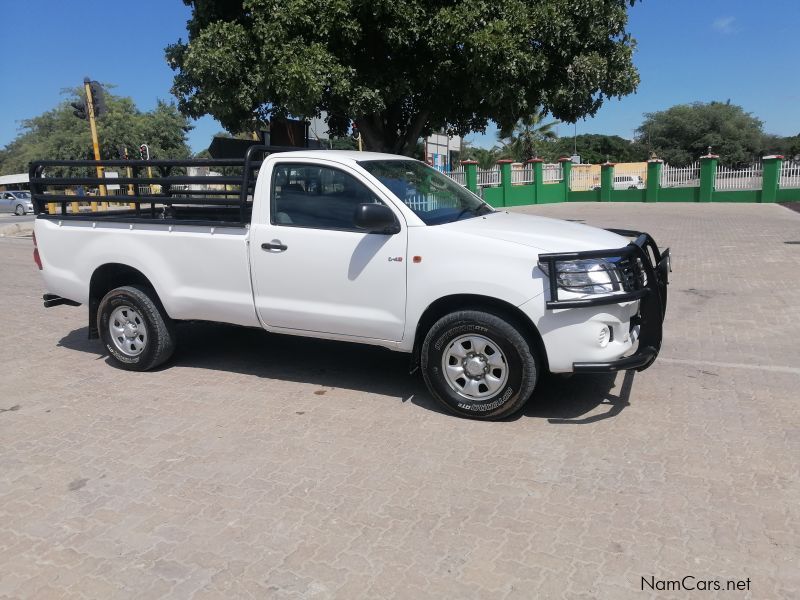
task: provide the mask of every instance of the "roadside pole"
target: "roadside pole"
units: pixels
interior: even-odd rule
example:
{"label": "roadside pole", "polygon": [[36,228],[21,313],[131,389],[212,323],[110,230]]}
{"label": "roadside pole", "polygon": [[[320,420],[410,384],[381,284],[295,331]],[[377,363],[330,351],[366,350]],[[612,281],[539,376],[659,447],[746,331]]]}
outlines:
{"label": "roadside pole", "polygon": [[[96,161],[100,161],[99,143],[96,125],[94,105],[91,88],[91,82],[88,78],[84,78],[84,86],[86,97],[88,117],[91,131],[94,155]],[[99,195],[105,197],[107,194],[106,185],[99,185]],[[104,171],[103,167],[98,165],[96,168],[98,178],[104,178]],[[95,213],[98,209],[98,202],[91,202],[91,210]],[[108,206],[108,202],[102,202],[101,206],[103,210],[107,210]]]}
{"label": "roadside pole", "polygon": [[[127,161],[129,160],[128,150],[126,146],[122,146],[122,151],[123,159]],[[131,196],[135,196],[134,184],[128,183],[128,194]],[[130,166],[126,166],[126,173],[128,178],[132,178],[133,176],[132,168]],[[134,209],[136,208],[136,204],[133,202],[129,203],[129,208]]]}
{"label": "roadside pole", "polygon": [[362,135],[357,126],[355,122],[353,122],[352,127],[351,138],[358,143],[358,151],[363,151]]}
{"label": "roadside pole", "polygon": [[[148,144],[141,144],[139,148],[140,150],[140,156],[143,161],[150,161],[150,150]],[[151,179],[153,178],[152,167],[148,164],[147,169],[148,178]],[[148,191],[148,195],[153,195],[153,184],[149,183],[147,187]],[[226,190],[228,188],[226,183]]]}
{"label": "roadside pole", "polygon": [[47,210],[48,214],[52,215],[56,214],[57,206],[58,205],[54,202],[49,202],[47,205]]}

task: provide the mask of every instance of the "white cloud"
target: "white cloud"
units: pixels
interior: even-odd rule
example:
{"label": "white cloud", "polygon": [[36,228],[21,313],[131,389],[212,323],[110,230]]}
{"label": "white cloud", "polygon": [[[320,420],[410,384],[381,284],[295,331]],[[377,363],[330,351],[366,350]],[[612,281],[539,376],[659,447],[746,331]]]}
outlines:
{"label": "white cloud", "polygon": [[714,20],[712,24],[713,29],[720,32],[724,34],[731,34],[735,33],[739,31],[735,24],[735,17],[729,16],[721,17]]}

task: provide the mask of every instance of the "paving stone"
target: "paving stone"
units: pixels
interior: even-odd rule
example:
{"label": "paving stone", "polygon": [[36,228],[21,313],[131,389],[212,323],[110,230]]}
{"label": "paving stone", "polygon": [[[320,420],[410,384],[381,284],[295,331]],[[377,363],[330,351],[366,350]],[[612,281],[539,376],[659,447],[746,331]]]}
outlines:
{"label": "paving stone", "polygon": [[751,590],[738,598],[800,598],[800,413],[800,245],[784,243],[800,240],[800,215],[775,205],[575,204],[522,207],[521,212],[652,232],[660,245],[672,247],[674,263],[663,349],[658,361],[644,373],[546,378],[521,416],[501,423],[476,423],[442,414],[417,378],[408,376],[406,356],[370,347],[279,336],[223,325],[179,324],[179,350],[165,368],[142,375],[108,367],[99,342],[86,340],[85,307],[41,308],[42,288],[28,239],[0,238],[0,598],[477,598],[671,598],[685,594],[641,591],[641,578],[751,579]]}

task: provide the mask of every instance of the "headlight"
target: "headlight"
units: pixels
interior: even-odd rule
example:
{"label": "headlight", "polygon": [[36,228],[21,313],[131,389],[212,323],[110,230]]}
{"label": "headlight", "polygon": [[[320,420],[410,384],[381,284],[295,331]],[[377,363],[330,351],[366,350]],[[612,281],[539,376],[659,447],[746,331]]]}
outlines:
{"label": "headlight", "polygon": [[[622,289],[620,275],[616,265],[607,259],[584,259],[586,260],[556,261],[556,281],[559,288],[575,293],[590,294],[596,294],[611,293]],[[539,267],[549,278],[549,263],[539,262]]]}

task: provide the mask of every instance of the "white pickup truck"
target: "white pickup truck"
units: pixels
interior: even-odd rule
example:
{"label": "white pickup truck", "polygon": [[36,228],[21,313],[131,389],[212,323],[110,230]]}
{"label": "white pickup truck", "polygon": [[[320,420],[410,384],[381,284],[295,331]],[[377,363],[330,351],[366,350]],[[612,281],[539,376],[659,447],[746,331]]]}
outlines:
{"label": "white pickup truck", "polygon": [[[45,282],[44,305],[88,305],[89,335],[101,339],[114,366],[143,372],[168,361],[176,345],[174,322],[200,320],[262,328],[269,332],[371,344],[411,354],[412,371],[419,366],[430,393],[454,414],[481,419],[498,419],[518,411],[531,396],[540,374],[646,369],[660,351],[670,258],[646,233],[597,229],[576,223],[495,210],[465,188],[421,162],[404,157],[366,152],[324,151],[271,152],[267,147],[252,147],[245,160],[155,161],[39,161],[31,164],[30,179],[37,212],[34,256]],[[105,198],[115,209],[104,212],[70,212],[69,186],[102,186],[96,167],[131,167],[134,172],[117,178]],[[184,175],[190,165],[213,169],[207,177]],[[138,176],[146,166],[160,176]]]}

